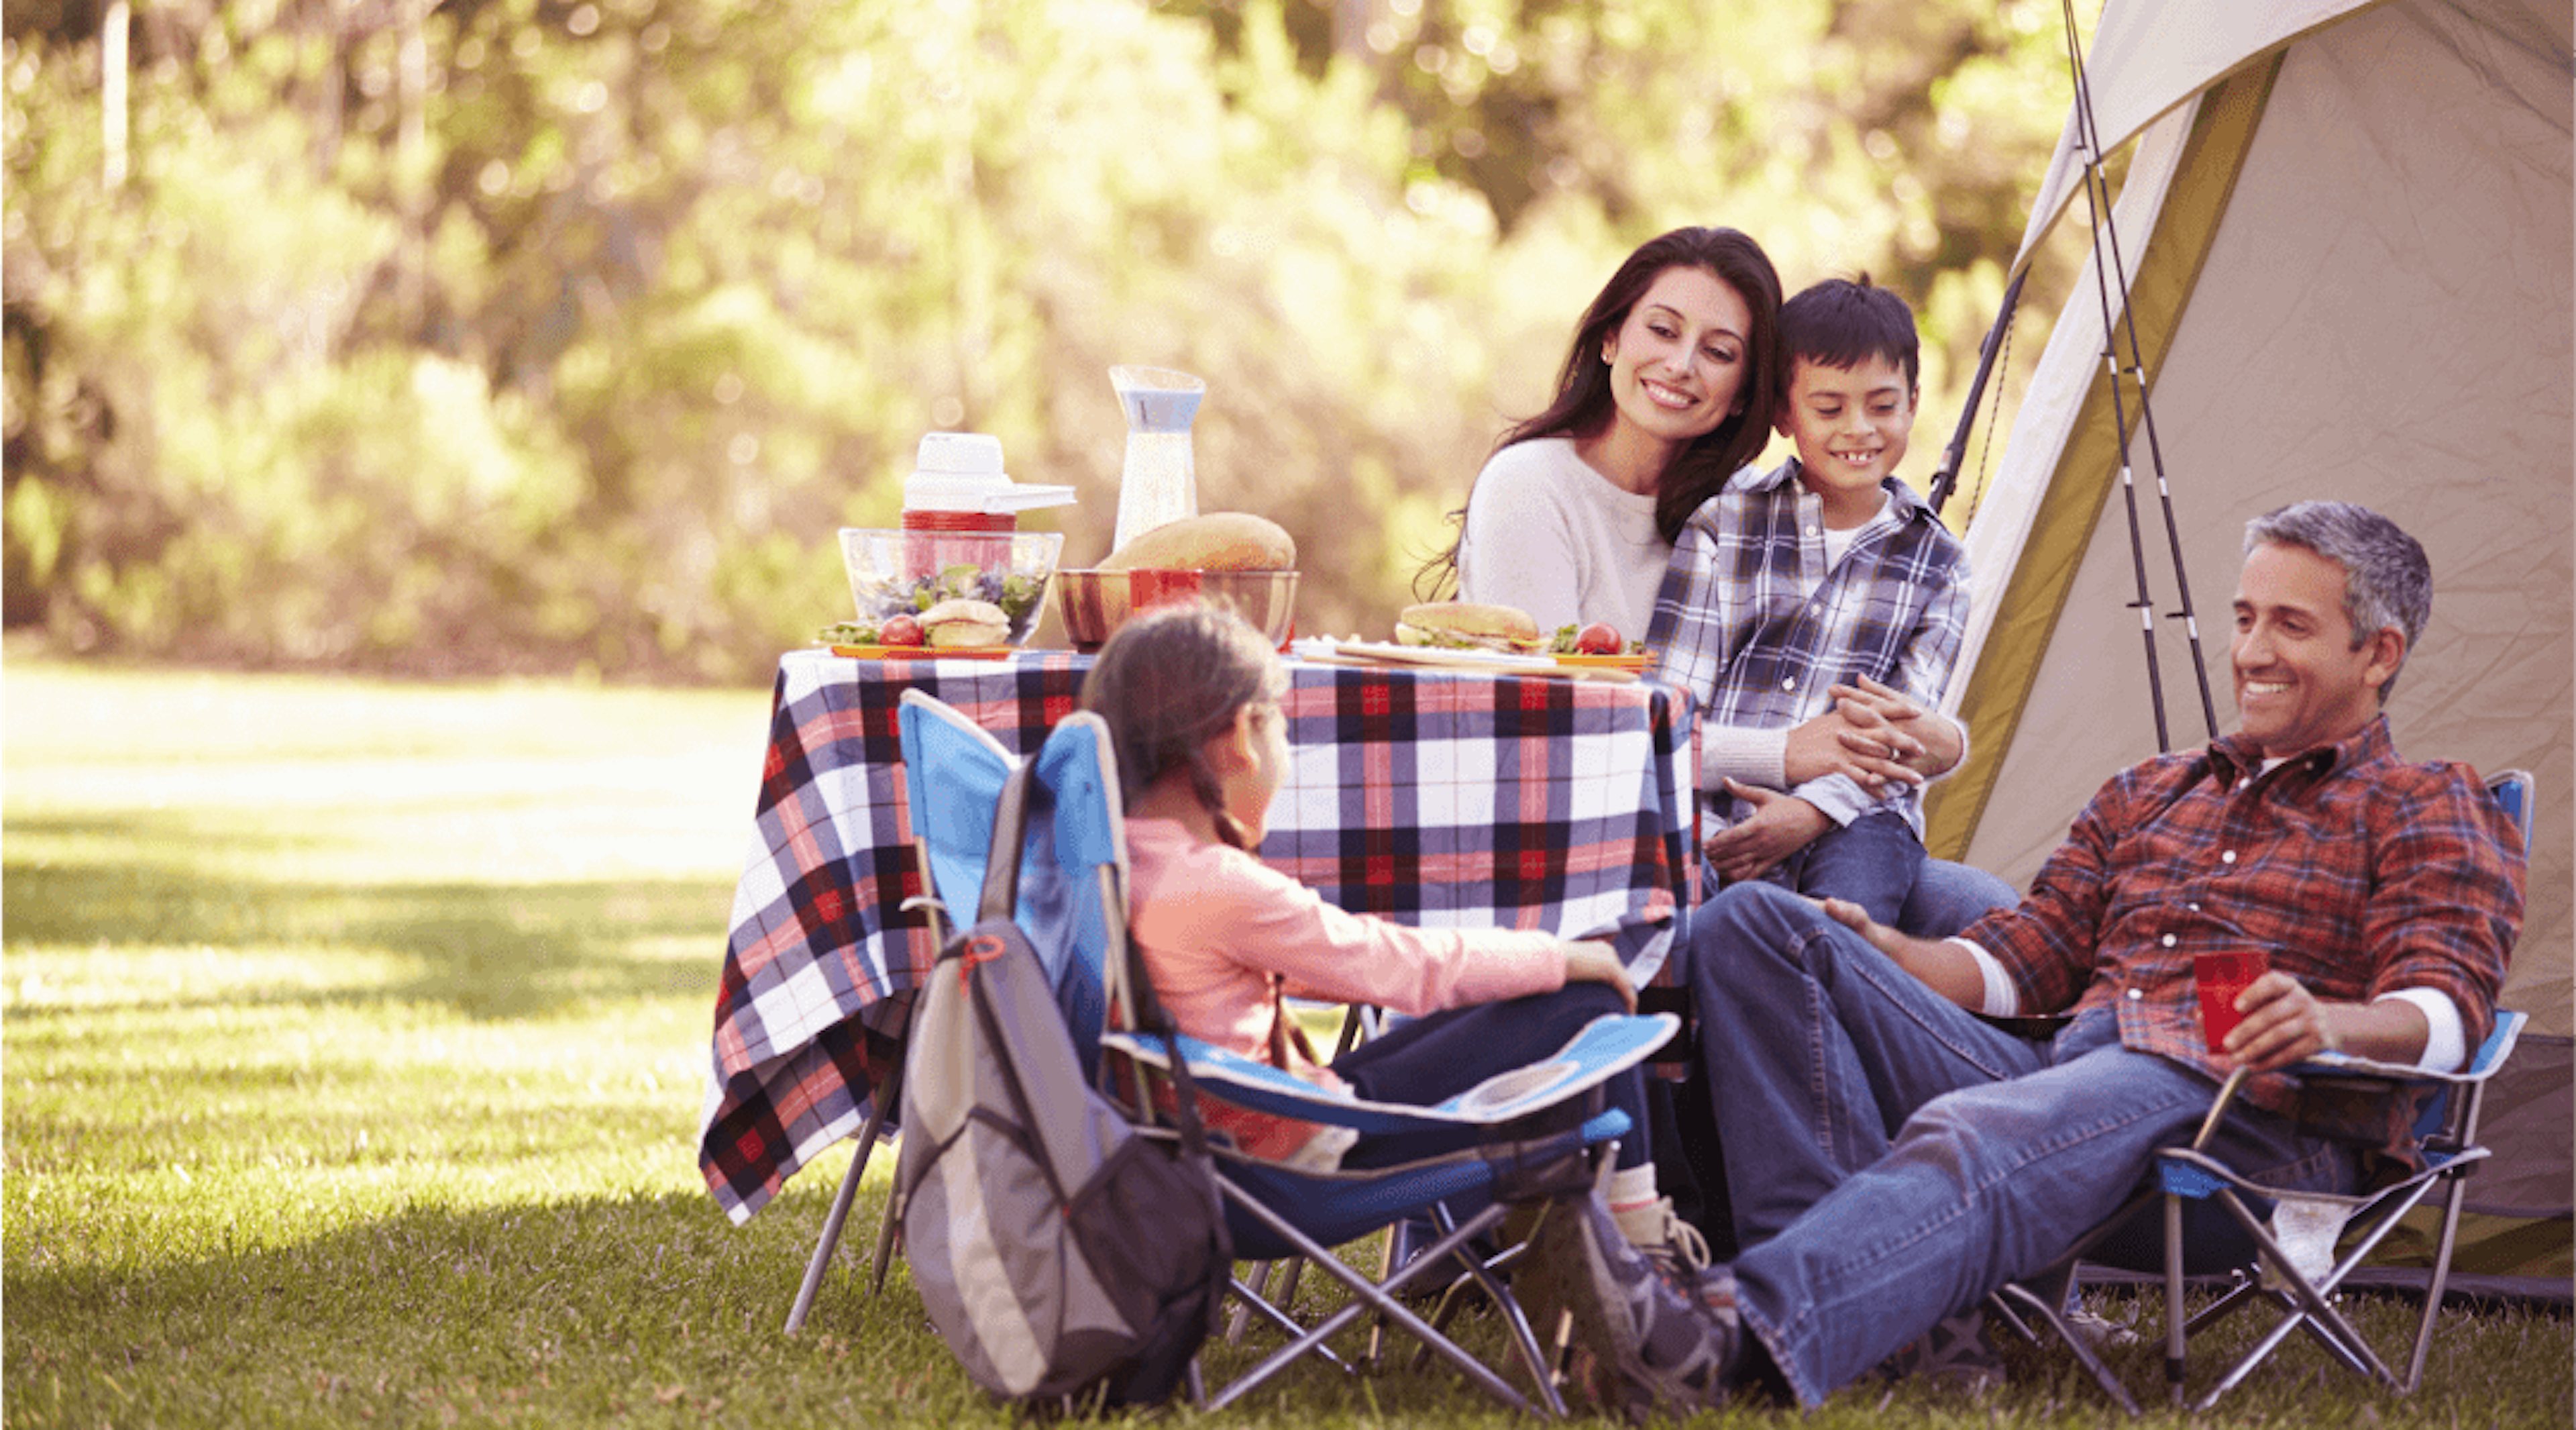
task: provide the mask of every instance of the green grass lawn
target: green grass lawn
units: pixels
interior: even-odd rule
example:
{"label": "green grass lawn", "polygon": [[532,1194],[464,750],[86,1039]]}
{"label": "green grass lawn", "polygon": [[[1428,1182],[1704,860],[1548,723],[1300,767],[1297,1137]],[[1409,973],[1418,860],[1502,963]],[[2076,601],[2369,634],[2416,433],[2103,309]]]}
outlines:
{"label": "green grass lawn", "polygon": [[[883,1297],[868,1297],[861,1270],[892,1159],[877,1159],[840,1267],[802,1336],[778,1329],[845,1156],[829,1155],[745,1228],[728,1225],[704,1190],[694,1159],[715,983],[761,755],[767,692],[640,692],[543,683],[442,687],[88,667],[13,654],[5,670],[5,957],[0,957],[0,1078],[6,1078],[0,1415],[10,1425],[1014,1425],[953,1366],[898,1267]],[[2494,1310],[2459,1321],[2411,1401],[2378,1394],[2295,1345],[2226,1414],[2241,1424],[2568,1425],[2575,1337],[2566,1318]],[[1511,1424],[1446,1370],[1348,1381],[1302,1370],[1213,1423],[1284,1426]],[[2108,1406],[2051,1360],[2014,1348],[2015,1384],[1984,1403],[1863,1385],[1811,1418],[1821,1426],[2100,1423]],[[2126,1362],[2133,1387],[2155,1394],[2153,1354]],[[1734,1410],[1707,1423],[1773,1423],[1768,1412]],[[2388,1324],[2402,1305],[2363,1307]]]}

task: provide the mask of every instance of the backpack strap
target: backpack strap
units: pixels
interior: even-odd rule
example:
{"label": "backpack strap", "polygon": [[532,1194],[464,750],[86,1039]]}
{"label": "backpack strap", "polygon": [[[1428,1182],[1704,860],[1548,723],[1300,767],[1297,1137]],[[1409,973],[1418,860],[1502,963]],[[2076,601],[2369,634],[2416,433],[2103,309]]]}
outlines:
{"label": "backpack strap", "polygon": [[[1181,1161],[1202,1171],[1213,1227],[1223,1249],[1211,1259],[1207,1300],[1209,1323],[1212,1331],[1225,1305],[1232,1271],[1231,1241],[1226,1232],[1226,1212],[1214,1161],[1199,1108],[1197,1087],[1182,1048],[1178,1029],[1157,998],[1141,957],[1126,929],[1122,888],[1112,907],[1118,911],[1112,923],[1110,957],[1127,983],[1139,1029],[1161,1037],[1169,1052],[1169,1071],[1175,1085],[1175,1123],[1181,1142]],[[1150,1116],[1152,1101],[1147,1084],[1151,1074],[1141,1066],[1134,1068],[1139,1097]]]}

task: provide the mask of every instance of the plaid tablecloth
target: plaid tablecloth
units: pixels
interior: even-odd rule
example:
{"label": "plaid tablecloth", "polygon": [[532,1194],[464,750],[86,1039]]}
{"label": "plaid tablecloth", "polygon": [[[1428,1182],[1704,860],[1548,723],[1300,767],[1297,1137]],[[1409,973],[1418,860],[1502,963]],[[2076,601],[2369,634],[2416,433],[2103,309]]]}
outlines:
{"label": "plaid tablecloth", "polygon": [[[1641,981],[1663,960],[1676,907],[1688,898],[1695,837],[1694,760],[1686,698],[1666,687],[1294,663],[1287,708],[1293,764],[1271,813],[1262,856],[1343,907],[1420,925],[1548,928],[1574,937],[1611,931]],[[862,1127],[867,1089],[890,1068],[916,979],[935,956],[925,924],[898,906],[920,889],[895,717],[903,688],[918,687],[968,714],[1017,755],[1032,753],[1056,718],[1073,709],[1088,656],[1027,652],[1006,661],[863,661],[813,649],[782,658],[753,836],[733,908],[714,1021],[712,1076],[699,1150],[703,1175],[729,1217],[746,1220],[805,1162]]]}

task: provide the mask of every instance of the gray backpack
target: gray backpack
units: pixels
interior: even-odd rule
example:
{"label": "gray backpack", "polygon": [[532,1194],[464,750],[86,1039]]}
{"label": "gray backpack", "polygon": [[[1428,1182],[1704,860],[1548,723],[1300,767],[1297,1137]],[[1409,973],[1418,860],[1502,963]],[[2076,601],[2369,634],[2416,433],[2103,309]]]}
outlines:
{"label": "gray backpack", "polygon": [[[908,1265],[932,1322],[974,1380],[996,1396],[1017,1401],[1100,1399],[1105,1404],[1156,1403],[1169,1397],[1211,1327],[1231,1275],[1231,1244],[1184,1068],[1179,1135],[1140,1130],[1090,1085],[1044,962],[1012,918],[1022,838],[1033,761],[1014,772],[1004,788],[978,922],[946,944],[921,992],[906,1054],[895,1192]],[[1165,1021],[1139,979],[1140,1020]]]}

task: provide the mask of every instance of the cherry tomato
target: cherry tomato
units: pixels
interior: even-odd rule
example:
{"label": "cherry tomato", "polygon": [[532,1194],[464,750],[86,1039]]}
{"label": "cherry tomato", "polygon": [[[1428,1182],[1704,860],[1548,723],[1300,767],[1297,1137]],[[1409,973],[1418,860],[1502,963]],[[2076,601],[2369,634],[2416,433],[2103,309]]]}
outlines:
{"label": "cherry tomato", "polygon": [[1620,654],[1624,649],[1625,643],[1619,632],[1607,623],[1595,623],[1587,624],[1577,635],[1575,646],[1576,653],[1594,655]]}

